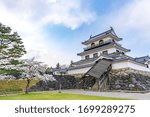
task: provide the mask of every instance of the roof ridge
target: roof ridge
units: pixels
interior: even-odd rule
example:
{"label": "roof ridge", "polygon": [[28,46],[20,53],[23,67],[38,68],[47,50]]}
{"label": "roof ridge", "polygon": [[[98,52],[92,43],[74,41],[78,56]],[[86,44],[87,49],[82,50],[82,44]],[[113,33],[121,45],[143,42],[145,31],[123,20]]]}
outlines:
{"label": "roof ridge", "polygon": [[[110,29],[98,34],[93,36],[91,34],[89,40],[95,37],[105,34],[111,33],[118,37],[116,34],[114,30],[113,27],[110,27]],[[113,33],[112,32],[113,32]]]}

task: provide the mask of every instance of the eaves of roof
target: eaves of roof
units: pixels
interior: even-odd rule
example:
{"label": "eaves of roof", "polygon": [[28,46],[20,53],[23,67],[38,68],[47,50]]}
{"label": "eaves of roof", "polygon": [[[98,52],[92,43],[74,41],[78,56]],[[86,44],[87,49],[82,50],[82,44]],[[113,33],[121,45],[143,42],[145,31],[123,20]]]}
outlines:
{"label": "eaves of roof", "polygon": [[81,43],[85,45],[86,45],[96,41],[104,39],[106,37],[112,37],[112,38],[117,40],[118,41],[122,40],[122,38],[119,38],[115,35],[111,33],[106,34],[108,33],[105,34],[105,33],[102,35],[100,34],[92,37],[89,39]]}
{"label": "eaves of roof", "polygon": [[80,56],[88,54],[95,52],[101,51],[107,49],[112,48],[110,47],[115,47],[119,49],[120,49],[125,52],[129,52],[130,50],[123,47],[115,43],[110,43],[110,44],[103,46],[101,46],[97,48],[92,49],[87,51],[83,51],[83,52],[76,54]]}

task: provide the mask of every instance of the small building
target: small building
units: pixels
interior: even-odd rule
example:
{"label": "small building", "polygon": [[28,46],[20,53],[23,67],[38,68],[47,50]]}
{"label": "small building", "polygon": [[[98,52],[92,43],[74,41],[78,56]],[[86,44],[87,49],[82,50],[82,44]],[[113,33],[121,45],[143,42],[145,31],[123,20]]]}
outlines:
{"label": "small building", "polygon": [[136,70],[150,72],[150,58],[149,56],[139,57],[135,58],[127,55],[127,54],[131,50],[124,47],[120,44],[118,43],[123,39],[119,37],[118,37],[113,28],[111,27],[110,29],[104,32],[94,36],[90,36],[90,38],[82,43],[85,47],[83,50],[84,51],[77,54],[77,55],[81,57],[81,60],[72,63],[72,64],[68,69],[68,73],[69,75],[82,76],[90,70],[97,61],[104,58],[112,60],[112,65],[111,63],[112,69],[112,70],[116,70],[126,68],[130,68]]}
{"label": "small building", "polygon": [[53,75],[67,75],[67,68],[58,68],[60,69],[56,68],[54,68],[52,69]]}
{"label": "small building", "polygon": [[51,68],[48,70],[50,74],[51,71],[51,74],[56,75],[67,75],[68,68],[69,67],[65,65],[61,65],[61,66],[53,68]]}

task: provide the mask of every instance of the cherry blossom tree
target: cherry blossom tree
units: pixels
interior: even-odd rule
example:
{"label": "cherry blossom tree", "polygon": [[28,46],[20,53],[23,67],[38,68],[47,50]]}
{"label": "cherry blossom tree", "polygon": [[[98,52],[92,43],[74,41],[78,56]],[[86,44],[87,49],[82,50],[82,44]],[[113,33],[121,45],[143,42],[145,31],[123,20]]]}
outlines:
{"label": "cherry blossom tree", "polygon": [[37,78],[41,80],[44,80],[46,82],[50,80],[53,81],[55,81],[55,79],[52,75],[46,74],[47,66],[45,65],[41,62],[35,61],[33,57],[32,59],[29,59],[23,60],[24,65],[23,65],[22,69],[24,72],[22,78],[26,79],[27,82],[25,90],[26,95],[28,93],[28,89],[31,81],[32,79]]}

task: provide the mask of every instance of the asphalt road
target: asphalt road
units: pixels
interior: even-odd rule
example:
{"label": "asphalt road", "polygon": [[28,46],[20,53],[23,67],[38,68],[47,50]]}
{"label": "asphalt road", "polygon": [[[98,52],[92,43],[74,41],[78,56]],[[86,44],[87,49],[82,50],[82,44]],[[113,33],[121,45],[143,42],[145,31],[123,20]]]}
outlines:
{"label": "asphalt road", "polygon": [[63,90],[61,91],[65,93],[76,94],[82,94],[86,95],[99,96],[113,97],[122,98],[128,98],[142,100],[150,100],[150,93],[133,93],[119,92],[101,92],[91,91],[77,90]]}

